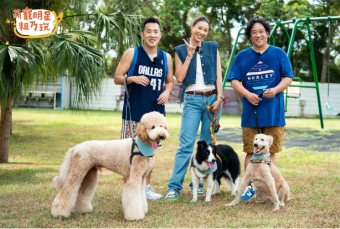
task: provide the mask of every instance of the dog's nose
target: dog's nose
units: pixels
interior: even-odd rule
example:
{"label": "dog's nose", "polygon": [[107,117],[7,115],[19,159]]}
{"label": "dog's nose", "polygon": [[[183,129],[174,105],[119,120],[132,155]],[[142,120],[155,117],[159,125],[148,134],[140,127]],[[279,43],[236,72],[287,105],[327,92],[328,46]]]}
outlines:
{"label": "dog's nose", "polygon": [[216,159],[214,159],[213,158],[212,163],[215,163],[216,161]]}
{"label": "dog's nose", "polygon": [[160,134],[159,137],[159,139],[163,140],[165,137],[163,134]]}
{"label": "dog's nose", "polygon": [[253,146],[258,147],[258,144],[256,143],[253,144],[255,145]]}

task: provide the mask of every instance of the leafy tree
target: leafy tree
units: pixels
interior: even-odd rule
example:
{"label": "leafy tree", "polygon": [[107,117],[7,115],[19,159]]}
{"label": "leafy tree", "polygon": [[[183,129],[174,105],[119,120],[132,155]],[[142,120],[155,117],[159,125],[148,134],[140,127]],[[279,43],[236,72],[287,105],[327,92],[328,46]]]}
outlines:
{"label": "leafy tree", "polygon": [[[4,4],[0,5],[0,102],[1,106],[0,131],[0,163],[8,162],[9,142],[10,135],[12,107],[11,102],[18,102],[21,98],[22,87],[28,88],[38,81],[46,82],[55,79],[62,74],[68,72],[68,76],[71,77],[73,84],[76,88],[75,107],[82,107],[90,102],[92,95],[96,95],[100,88],[101,79],[105,76],[105,59],[103,53],[99,50],[101,46],[97,38],[104,34],[107,40],[114,40],[117,31],[121,34],[127,34],[130,41],[136,45],[140,43],[140,39],[138,37],[140,33],[140,24],[141,16],[133,15],[125,15],[119,12],[107,14],[97,11],[87,15],[84,11],[85,7],[85,2],[81,1],[75,1],[52,0],[44,1],[35,0],[20,1],[4,0]],[[61,32],[47,38],[39,39],[23,39],[16,36],[13,32],[13,25],[10,23],[5,23],[6,18],[12,20],[13,9],[23,9],[27,7],[34,9],[45,9],[65,12],[66,19],[60,26]],[[97,29],[92,32],[79,30],[74,30],[75,21],[82,24],[77,28],[87,29],[83,21],[74,19],[80,17],[84,19],[93,17],[93,26]]]}

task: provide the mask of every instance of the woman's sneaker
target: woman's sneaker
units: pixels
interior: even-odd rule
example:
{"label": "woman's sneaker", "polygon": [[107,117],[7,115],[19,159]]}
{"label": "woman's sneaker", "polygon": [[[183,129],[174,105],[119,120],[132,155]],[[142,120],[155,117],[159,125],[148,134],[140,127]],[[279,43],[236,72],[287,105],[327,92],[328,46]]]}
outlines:
{"label": "woman's sneaker", "polygon": [[[197,191],[197,196],[202,196],[200,197],[205,196],[205,194],[203,190],[203,186],[202,188],[199,187]],[[193,189],[191,189],[191,194],[193,191]]]}
{"label": "woman's sneaker", "polygon": [[170,191],[169,193],[168,191],[167,197],[166,195],[165,199],[170,200],[177,200],[179,195],[174,191]]}
{"label": "woman's sneaker", "polygon": [[240,198],[243,200],[248,200],[252,198],[255,194],[255,191],[252,186],[252,181],[245,189]]}
{"label": "woman's sneaker", "polygon": [[150,185],[151,184],[147,185],[145,188],[145,191],[147,199],[152,200],[158,200],[163,198],[164,197],[160,194],[156,193]]}
{"label": "woman's sneaker", "polygon": [[205,196],[205,194],[203,190],[204,189],[198,189],[197,192],[197,196]]}

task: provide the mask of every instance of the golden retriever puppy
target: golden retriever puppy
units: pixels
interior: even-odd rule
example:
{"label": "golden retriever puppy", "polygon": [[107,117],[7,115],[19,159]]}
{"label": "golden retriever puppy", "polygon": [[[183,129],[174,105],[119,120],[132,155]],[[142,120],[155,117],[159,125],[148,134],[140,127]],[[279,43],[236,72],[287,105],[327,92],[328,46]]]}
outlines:
{"label": "golden retriever puppy", "polygon": [[233,206],[237,205],[240,201],[240,197],[243,191],[250,182],[253,182],[254,188],[256,192],[256,197],[262,201],[267,202],[274,203],[274,211],[279,210],[279,206],[285,206],[286,201],[289,200],[290,193],[290,189],[287,183],[280,173],[278,169],[271,161],[270,156],[269,149],[273,142],[273,137],[268,135],[262,134],[257,134],[254,139],[254,156],[246,169],[244,177],[242,182],[239,187],[237,195],[235,199],[230,203],[225,206]]}

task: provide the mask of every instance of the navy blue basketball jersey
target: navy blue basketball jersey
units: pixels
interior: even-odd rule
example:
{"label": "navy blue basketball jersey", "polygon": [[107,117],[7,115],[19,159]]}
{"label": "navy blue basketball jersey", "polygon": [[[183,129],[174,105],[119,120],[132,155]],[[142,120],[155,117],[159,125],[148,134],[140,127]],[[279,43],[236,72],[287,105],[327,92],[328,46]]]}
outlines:
{"label": "navy blue basketball jersey", "polygon": [[[158,57],[158,63],[153,62],[148,55],[144,49],[142,45],[134,48],[134,54],[132,62],[130,68],[128,72],[128,76],[139,76],[143,75],[147,77],[150,81],[148,85],[144,87],[140,84],[132,83],[128,85],[130,98],[131,120],[134,121],[139,122],[142,116],[146,113],[154,111],[157,111],[165,115],[165,106],[157,104],[157,100],[163,91],[163,86],[168,72],[167,59],[165,51],[158,49],[157,59]],[[127,107],[127,97],[125,92],[123,112],[122,118],[126,120],[130,119],[129,111]]]}

